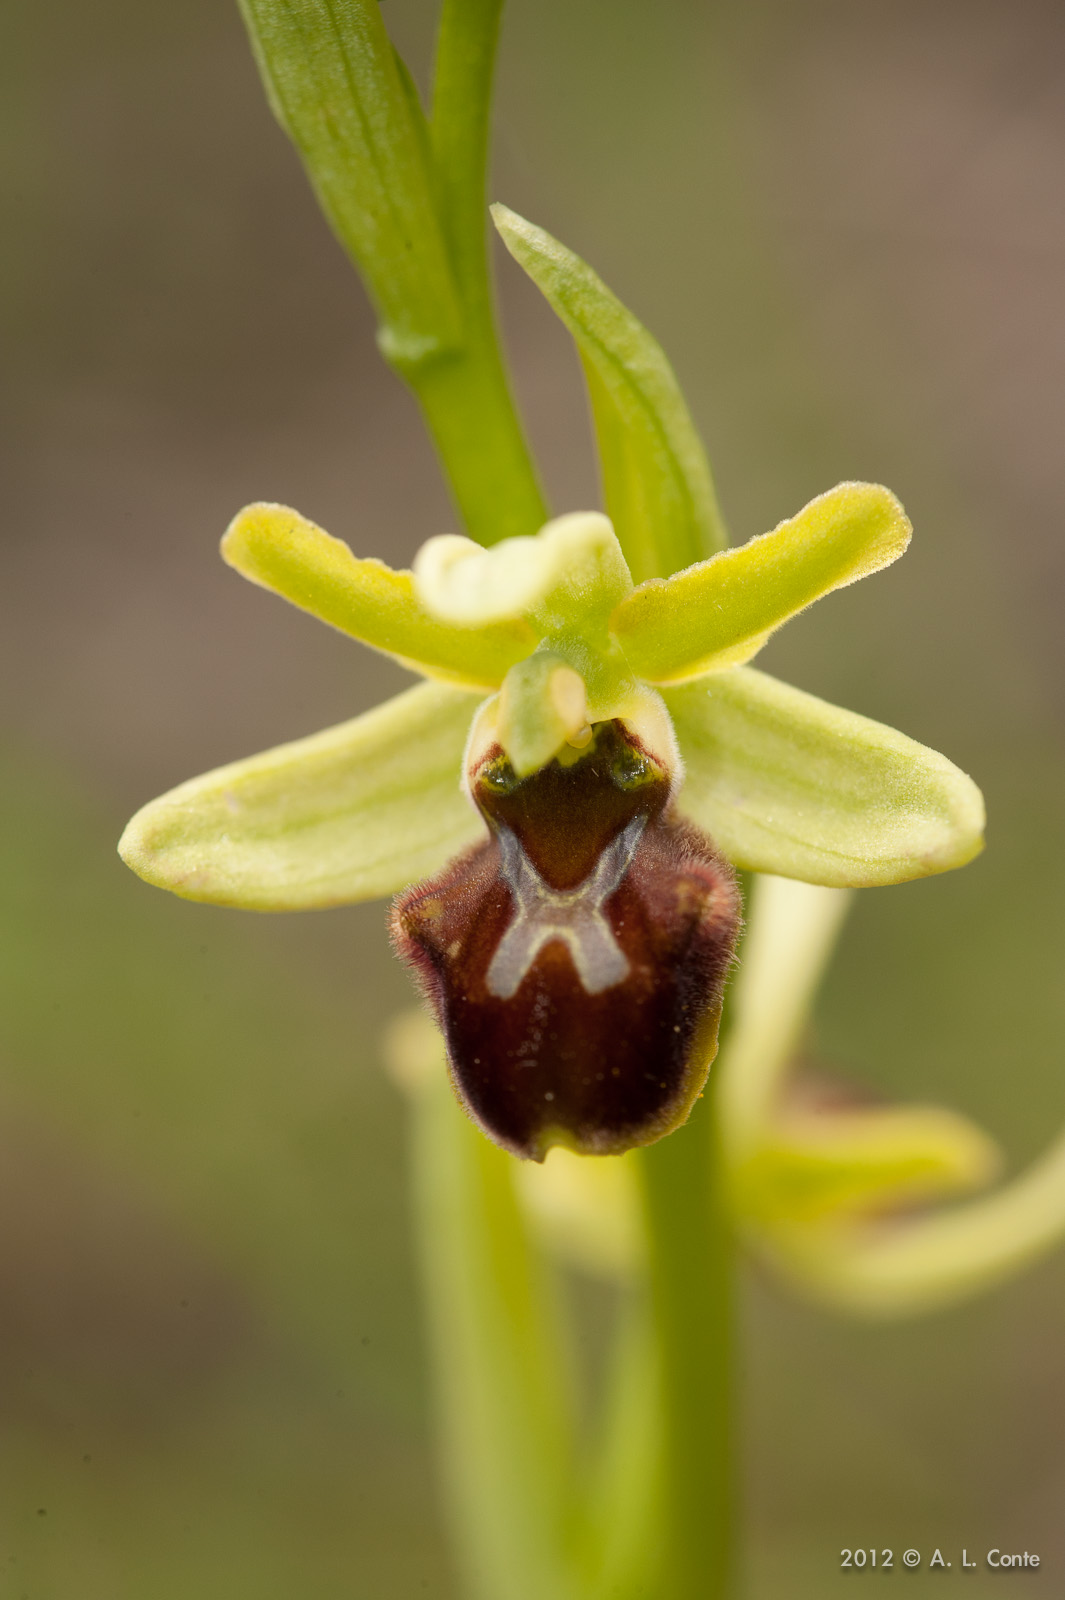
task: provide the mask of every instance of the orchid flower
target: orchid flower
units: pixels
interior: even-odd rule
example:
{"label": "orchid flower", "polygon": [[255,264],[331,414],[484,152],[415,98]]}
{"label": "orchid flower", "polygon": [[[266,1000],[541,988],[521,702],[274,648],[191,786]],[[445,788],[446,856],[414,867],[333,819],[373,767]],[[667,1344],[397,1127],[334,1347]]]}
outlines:
{"label": "orchid flower", "polygon": [[346,724],[193,779],[141,809],[119,848],[144,879],[191,899],[268,911],[324,907],[402,892],[393,921],[397,943],[419,973],[447,1037],[452,1079],[466,1107],[498,1143],[537,1160],[558,1142],[585,1153],[611,1153],[658,1138],[685,1120],[714,1056],[722,990],[740,921],[733,867],[840,887],[892,883],[961,866],[981,849],[983,806],[974,783],[942,756],[871,720],[826,704],[746,665],[775,629],[817,598],[884,567],[905,551],[911,528],[897,500],[882,487],[848,482],[821,496],[771,532],[661,579],[635,584],[608,518],[579,512],[487,549],[452,534],[428,540],[407,572],[364,559],[289,508],[259,503],[240,512],[222,540],[223,557],[242,574],[420,674],[425,682]]}
{"label": "orchid flower", "polygon": [[[429,538],[408,572],[362,557],[288,507],[257,503],[236,516],[221,547],[235,570],[416,673],[424,681],[355,720],[194,779],[147,805],[128,825],[120,850],[140,876],[187,898],[259,910],[310,909],[393,895],[392,935],[432,1011],[392,1030],[393,1068],[411,1093],[414,1199],[434,1348],[451,1514],[468,1592],[479,1600],[636,1600],[723,1600],[734,1574],[732,1254],[737,1233],[795,1281],[844,1303],[889,1298],[915,1258],[911,1234],[894,1256],[880,1229],[898,1209],[986,1182],[995,1152],[970,1125],[939,1110],[847,1111],[788,1100],[784,1069],[849,892],[960,867],[981,849],[984,814],[979,790],[950,761],[893,730],[776,681],[749,664],[775,630],[818,598],[883,568],[905,551],[911,527],[897,500],[879,485],[842,483],[769,532],[730,549],[703,446],[662,347],[587,264],[549,234],[498,205],[490,209],[499,236],[572,335],[587,381],[606,511],[549,517],[512,396],[495,324],[484,212],[491,79],[501,0],[442,0],[431,104],[427,108],[389,37],[378,0],[240,0],[271,105],[302,158],[333,231],[358,267],[378,317],[378,347],[421,405],[466,532]],[[550,1246],[639,1283],[620,1315],[600,1445],[588,1455],[568,1392],[566,1347],[534,1228]],[[936,1218],[972,1276],[1023,1211],[1032,1252],[1047,1184],[1063,1189],[1057,1167],[988,1227]],[[707,1113],[666,1143],[704,1090],[740,924],[738,871],[758,874],[729,1035]],[[938,1294],[945,1247],[918,1234],[916,1276]],[[453,1089],[497,1149],[454,1112],[441,1063],[441,1033]]]}

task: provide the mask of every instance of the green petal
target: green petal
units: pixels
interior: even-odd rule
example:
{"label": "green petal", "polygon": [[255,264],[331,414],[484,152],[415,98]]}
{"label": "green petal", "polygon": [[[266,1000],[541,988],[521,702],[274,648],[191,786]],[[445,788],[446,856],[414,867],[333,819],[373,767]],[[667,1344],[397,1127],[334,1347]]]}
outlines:
{"label": "green petal", "polygon": [[754,1247],[799,1290],[836,1308],[862,1316],[893,1317],[922,1313],[958,1302],[1015,1276],[1065,1239],[1065,1135],[1059,1135],[1050,1148],[1017,1178],[985,1196],[961,1205],[870,1226],[865,1221],[838,1216],[789,1226],[784,1220],[751,1234]]}
{"label": "green petal", "polygon": [[687,773],[678,808],[712,837],[725,854],[739,867],[841,888],[888,884],[937,873],[965,864],[981,850],[984,812],[981,793],[966,775],[942,756],[890,728],[824,702],[750,668],[739,667],[662,693],[674,721]]}
{"label": "green petal", "polygon": [[725,545],[726,538],[705,453],[670,365],[659,344],[585,263],[550,235],[500,204],[491,213],[507,248],[539,288],[576,340],[587,380],[599,446],[605,505],[637,581],[673,572]]}
{"label": "green petal", "polygon": [[294,910],[330,906],[387,895],[438,870],[452,856],[484,837],[485,828],[459,786],[462,752],[477,701],[474,695],[442,685],[422,684],[345,724],[219,769],[184,784],[145,806],[130,822],[118,847],[126,863],[148,882],[190,899],[257,910]]}
{"label": "green petal", "polygon": [[619,604],[610,622],[635,674],[655,684],[676,683],[751,658],[773,630],[820,597],[885,567],[904,553],[912,530],[899,502],[882,486],[847,482],[815,499],[794,517],[768,533],[666,579],[646,583]]}
{"label": "green petal", "polygon": [[884,1229],[822,1227],[768,1235],[766,1253],[801,1289],[844,1310],[870,1316],[900,1316],[944,1307],[1009,1279],[1062,1242],[1065,1232],[1065,1136],[1060,1136],[1043,1155],[1011,1182],[979,1199]]}
{"label": "green petal", "polygon": [[975,1124],[955,1112],[932,1106],[890,1106],[784,1114],[765,1132],[762,1147],[743,1165],[736,1177],[738,1204],[747,1217],[794,1226],[823,1218],[866,1215],[952,1197],[990,1182],[1000,1165],[997,1147]]}
{"label": "green petal", "polygon": [[430,614],[455,627],[479,627],[528,617],[538,635],[586,625],[589,616],[601,617],[603,624],[621,598],[632,592],[632,580],[610,521],[599,512],[574,512],[551,520],[535,535],[504,540],[487,549],[457,534],[432,537],[418,552],[414,566],[415,593]]}
{"label": "green petal", "polygon": [[344,542],[332,537],[289,507],[259,503],[247,507],[233,520],[222,541],[223,558],[246,578],[280,595],[329,624],[429,676],[471,688],[498,688],[509,667],[532,651],[537,636],[528,624],[516,618],[472,627],[457,626],[429,613],[416,594],[412,572],[394,570],[375,559],[358,559]]}

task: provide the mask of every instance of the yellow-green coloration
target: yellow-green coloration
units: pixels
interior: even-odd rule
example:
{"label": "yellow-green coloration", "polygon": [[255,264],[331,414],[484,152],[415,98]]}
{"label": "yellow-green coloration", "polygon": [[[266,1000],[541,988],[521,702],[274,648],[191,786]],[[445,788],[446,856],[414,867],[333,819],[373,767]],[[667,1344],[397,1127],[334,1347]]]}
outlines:
{"label": "yellow-green coloration", "polygon": [[501,691],[496,725],[500,742],[507,751],[515,774],[520,778],[530,775],[545,765],[565,743],[581,748],[591,737],[586,685],[581,676],[558,655],[546,650],[539,651],[510,670]]}
{"label": "yellow-green coloration", "polygon": [[661,685],[685,681],[723,667],[748,661],[765,643],[770,633],[818,598],[886,567],[904,552],[911,537],[911,526],[896,498],[878,485],[845,483],[814,500],[797,515],[766,534],[662,580],[647,582],[616,608],[610,624],[634,671],[645,680]]}
{"label": "yellow-green coloration", "polygon": [[964,865],[982,850],[985,814],[981,792],[944,757],[884,725],[815,698],[751,667],[738,667],[662,692],[685,756],[687,778],[680,806],[738,866],[832,886],[871,887],[927,876]]}
{"label": "yellow-green coloration", "polygon": [[[888,1318],[938,1308],[1011,1277],[1059,1242],[1065,1230],[1065,1135],[1061,1135],[1027,1171],[988,1194],[959,1205],[944,1204],[993,1183],[1002,1165],[996,1143],[966,1118],[941,1106],[841,1105],[793,1077],[796,1055],[818,985],[834,948],[851,896],[839,890],[767,876],[756,881],[748,935],[730,1002],[731,1029],[715,1071],[729,1211],[750,1247],[801,1293],[853,1314]],[[542,1166],[522,1171],[521,1180],[531,1219],[552,1251],[599,1275],[631,1280],[643,1270],[648,1248],[639,1210],[638,1156],[633,1152],[609,1162],[609,1174],[557,1152]]]}
{"label": "yellow-green coloration", "polygon": [[[362,267],[382,324],[382,343],[393,362],[410,364],[457,350],[463,339],[458,295],[433,194],[434,178],[426,154],[421,111],[412,100],[375,0],[239,0],[273,112],[303,157],[320,203],[340,241]],[[317,49],[306,54],[300,49],[304,39],[317,35]]]}
{"label": "yellow-green coloration", "polygon": [[261,503],[246,508],[233,520],[221,544],[223,558],[246,578],[278,594],[336,628],[385,653],[424,675],[476,688],[496,688],[511,665],[529,653],[537,640],[531,629],[516,618],[486,624],[473,631],[461,631],[442,622],[419,602],[412,572],[394,570],[375,558],[358,559],[348,546],[287,507]]}
{"label": "yellow-green coloration", "polygon": [[[745,665],[774,629],[822,595],[879,569],[903,552],[911,529],[895,499],[878,485],[842,484],[763,537],[729,551],[705,453],[669,363],[655,339],[578,256],[502,206],[493,215],[504,242],[573,335],[588,382],[606,509],[550,521],[513,404],[495,329],[484,210],[492,66],[502,0],[442,0],[430,112],[388,37],[378,0],[239,0],[273,108],[298,149],[330,223],[359,269],[379,318],[378,346],[421,404],[466,533],[429,541],[408,573],[364,559],[287,507],[252,505],[231,526],[222,551],[239,572],[430,680],[342,726],[212,772],[143,807],[122,837],[123,856],[146,879],[190,898],[264,910],[308,908],[385,895],[430,876],[486,833],[464,789],[471,758],[500,743],[520,783],[580,760],[596,722],[616,721],[671,776],[670,825],[691,821],[758,878],[728,1038],[709,1104],[683,1135],[598,1165],[562,1154],[516,1181],[513,1162],[457,1113],[424,1018],[397,1041],[396,1060],[413,1099],[417,1201],[462,1584],[473,1600],[725,1599],[734,1593],[731,1258],[736,1234],[806,1292],[857,1311],[896,1312],[938,1302],[1010,1271],[1065,1228],[1065,1140],[1019,1183],[956,1211],[915,1217],[912,1206],[988,1181],[995,1152],[967,1122],[937,1109],[798,1110],[783,1083],[853,886],[898,882],[963,864],[981,848],[984,809],[976,785],[948,761],[898,733],[785,686]],[[567,1401],[561,1332],[537,1228],[552,1249],[634,1282],[605,1392],[603,1439],[590,1450]],[[587,797],[561,808],[577,839],[589,840]],[[514,1062],[504,1046],[488,1064],[507,1087]]]}
{"label": "yellow-green coloration", "polygon": [[430,875],[457,853],[484,837],[485,827],[458,787],[455,751],[462,747],[477,698],[458,689],[426,683],[347,723],[191,780],[143,809],[128,825],[119,847],[125,859],[145,880],[190,899],[270,911],[323,907],[390,895],[413,879]]}
{"label": "yellow-green coloration", "polygon": [[[470,627],[499,625],[506,619],[523,618],[542,646],[567,662],[584,679],[590,720],[607,720],[636,680],[611,630],[611,617],[617,603],[633,592],[632,578],[609,520],[600,513],[572,513],[550,522],[536,537],[508,540],[487,550],[453,535],[429,540],[414,562],[416,592],[428,611],[449,622]],[[545,765],[562,743],[561,739],[536,765]]]}
{"label": "yellow-green coloration", "polygon": [[995,1144],[967,1119],[942,1107],[891,1106],[856,1109],[791,1109],[785,1106],[755,1155],[736,1173],[736,1206],[754,1222],[802,1226],[826,1217],[863,1219],[951,1197],[985,1186],[998,1172],[1001,1160]]}
{"label": "yellow-green coloration", "polygon": [[[286,507],[255,505],[238,515],[222,542],[225,558],[242,574],[436,682],[333,730],[196,779],[141,810],[122,840],[123,855],[142,876],[189,898],[267,909],[328,905],[390,893],[434,871],[481,833],[460,785],[466,736],[485,693],[499,692],[482,713],[519,774],[527,776],[584,739],[589,725],[616,717],[653,730],[653,745],[685,778],[676,806],[741,867],[830,885],[861,886],[897,882],[961,866],[981,849],[984,809],[976,786],[949,761],[891,729],[816,699],[750,668],[721,663],[741,640],[745,651],[815,597],[880,566],[903,549],[910,526],[891,495],[876,486],[844,485],[762,538],[663,581],[634,585],[610,522],[598,512],[558,517],[535,537],[505,540],[488,550],[454,535],[428,541],[408,573],[354,556],[347,546]],[[647,677],[689,674],[697,663],[703,675],[658,693]]]}
{"label": "yellow-green coloration", "polygon": [[445,0],[440,21],[432,118],[427,117],[412,77],[389,38],[377,0],[239,0],[272,110],[297,148],[330,225],[361,276],[378,317],[378,344],[382,354],[413,390],[436,444],[457,506],[469,531],[484,542],[535,531],[548,513],[515,409],[497,339],[485,241],[485,182],[489,125],[488,101],[501,0]]}
{"label": "yellow-green coloration", "polygon": [[494,223],[509,251],[537,285],[574,338],[586,377],[599,450],[604,502],[637,581],[678,571],[723,547],[728,542],[705,452],[667,357],[656,340],[585,262],[546,232],[498,203],[491,208]]}

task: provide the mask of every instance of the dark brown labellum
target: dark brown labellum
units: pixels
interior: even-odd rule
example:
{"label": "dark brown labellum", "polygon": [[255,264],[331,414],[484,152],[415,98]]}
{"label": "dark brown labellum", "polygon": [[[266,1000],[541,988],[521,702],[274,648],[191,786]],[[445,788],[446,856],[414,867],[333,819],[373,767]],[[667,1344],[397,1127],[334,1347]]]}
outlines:
{"label": "dark brown labellum", "polygon": [[715,1053],[723,987],[739,926],[739,900],[734,873],[700,832],[669,814],[670,774],[619,720],[597,724],[585,751],[568,750],[534,776],[518,780],[499,746],[489,751],[471,778],[471,789],[492,837],[395,901],[392,922],[397,948],[415,970],[445,1036],[453,1082],[463,1105],[493,1140],[518,1155],[540,1160],[555,1143],[589,1155],[615,1153],[656,1140],[685,1120]]}

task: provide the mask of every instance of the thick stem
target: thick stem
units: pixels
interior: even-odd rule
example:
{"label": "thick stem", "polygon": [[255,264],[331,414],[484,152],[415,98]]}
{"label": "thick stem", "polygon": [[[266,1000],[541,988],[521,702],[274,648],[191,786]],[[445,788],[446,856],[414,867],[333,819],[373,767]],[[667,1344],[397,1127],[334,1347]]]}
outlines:
{"label": "thick stem", "polygon": [[565,1553],[566,1527],[572,1516],[573,1482],[571,1389],[551,1281],[530,1241],[513,1187],[514,1159],[489,1143],[456,1106],[439,1057],[413,1097],[416,1220],[435,1362],[445,1489],[468,1600],[578,1600],[579,1591]]}
{"label": "thick stem", "polygon": [[685,1128],[645,1151],[642,1162],[650,1247],[650,1289],[659,1371],[662,1441],[662,1573],[655,1600],[726,1600],[734,1581],[736,1505],[734,1446],[733,1356],[734,1352],[733,1239],[723,1189],[715,1097],[709,1090]]}
{"label": "thick stem", "polygon": [[467,346],[460,353],[414,369],[400,369],[419,401],[467,533],[486,546],[502,539],[535,533],[550,516],[538,485],[490,323],[488,331],[471,327]]}
{"label": "thick stem", "polygon": [[434,111],[430,129],[410,77],[391,46],[376,0],[240,0],[272,107],[301,154],[330,224],[362,274],[380,320],[379,345],[387,361],[415,390],[468,530],[484,543],[538,530],[548,515],[511,396],[497,338],[487,252],[485,184],[492,75],[502,0],[443,0]]}
{"label": "thick stem", "polygon": [[484,544],[535,532],[549,516],[514,403],[500,350],[487,247],[486,181],[493,69],[503,0],[444,0],[438,37],[431,134],[439,192],[439,207],[462,309],[463,343],[459,351],[400,369],[417,395],[469,534]]}

